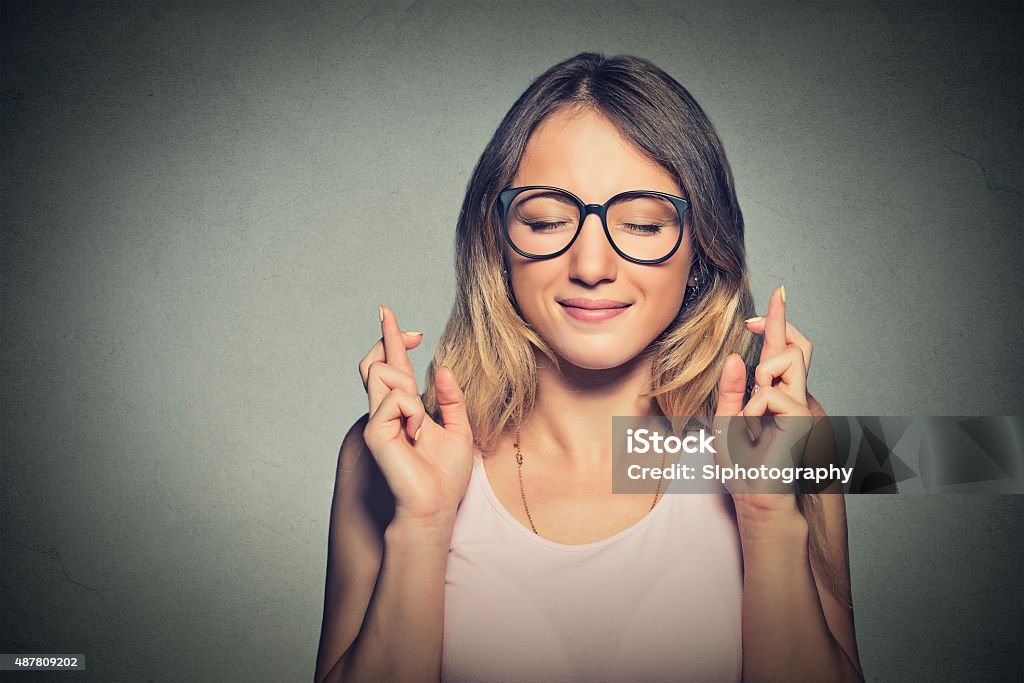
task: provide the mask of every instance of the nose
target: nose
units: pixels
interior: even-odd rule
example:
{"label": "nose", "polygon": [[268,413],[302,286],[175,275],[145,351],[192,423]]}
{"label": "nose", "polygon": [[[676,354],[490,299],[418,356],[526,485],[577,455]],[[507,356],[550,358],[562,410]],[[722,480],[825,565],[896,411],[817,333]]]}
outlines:
{"label": "nose", "polygon": [[570,265],[570,277],[593,286],[604,280],[613,281],[616,277],[619,257],[606,237],[600,217],[596,214],[589,214],[585,218],[580,232],[569,251]]}

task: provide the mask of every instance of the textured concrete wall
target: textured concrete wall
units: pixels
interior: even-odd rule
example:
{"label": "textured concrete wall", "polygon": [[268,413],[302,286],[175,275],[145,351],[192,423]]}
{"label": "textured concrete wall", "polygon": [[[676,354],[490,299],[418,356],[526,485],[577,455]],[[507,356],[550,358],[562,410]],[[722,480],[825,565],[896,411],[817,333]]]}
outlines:
{"label": "textured concrete wall", "polygon": [[[366,406],[355,364],[378,336],[377,304],[390,304],[406,328],[426,331],[423,348],[412,353],[420,380],[453,300],[452,231],[470,171],[503,114],[529,82],[549,66],[582,50],[636,54],[653,60],[684,84],[705,108],[726,144],[745,214],[753,285],[761,307],[777,282],[786,283],[791,318],[816,344],[810,386],[831,414],[1020,414],[1022,380],[1022,12],[1017,3],[463,3],[5,2],[2,6],[2,471],[2,652],[86,652],[90,680],[294,680],[311,678],[320,626],[328,517],[339,439]],[[1020,498],[850,498],[852,569],[862,661],[872,680],[1002,679],[1021,675]]]}

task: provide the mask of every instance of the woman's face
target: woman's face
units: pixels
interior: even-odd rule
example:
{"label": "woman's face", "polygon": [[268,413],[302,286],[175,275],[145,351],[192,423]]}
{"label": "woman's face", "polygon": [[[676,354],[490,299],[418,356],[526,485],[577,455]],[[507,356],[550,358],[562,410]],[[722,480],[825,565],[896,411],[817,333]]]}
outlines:
{"label": "woman's face", "polygon": [[[636,264],[617,255],[604,233],[599,215],[588,215],[576,240],[567,252],[546,261],[526,258],[504,245],[514,295],[523,317],[562,359],[582,369],[605,369],[617,367],[635,358],[674,320],[680,309],[691,262],[689,211],[680,248],[667,261],[653,265]],[[574,113],[564,108],[546,118],[533,132],[512,186],[543,185],[566,189],[588,204],[602,204],[618,193],[633,190],[655,190],[686,198],[672,176],[628,142],[606,117],[589,109]],[[611,318],[584,312],[566,304],[567,300],[618,301],[626,307]]]}

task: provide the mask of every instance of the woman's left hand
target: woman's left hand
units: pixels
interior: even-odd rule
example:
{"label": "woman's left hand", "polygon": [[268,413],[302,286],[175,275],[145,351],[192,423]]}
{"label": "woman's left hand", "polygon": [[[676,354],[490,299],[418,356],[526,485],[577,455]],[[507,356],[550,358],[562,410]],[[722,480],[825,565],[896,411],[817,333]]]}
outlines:
{"label": "woman's left hand", "polygon": [[[807,392],[806,377],[813,346],[795,327],[786,321],[784,288],[780,286],[771,295],[767,316],[749,319],[746,324],[749,331],[765,335],[760,361],[754,372],[755,387],[747,404],[743,405],[746,382],[746,368],[739,354],[732,354],[726,361],[719,385],[719,400],[715,416],[725,418],[742,417],[749,435],[735,436],[740,420],[726,420],[731,428],[728,437],[722,465],[738,464],[744,467],[777,466],[793,466],[792,452],[806,440],[811,424],[812,404],[818,406]],[[751,489],[765,491],[764,482],[751,483],[743,480],[734,479],[726,483],[740,514],[759,514],[796,510],[795,488],[784,489],[788,493],[752,493]],[[771,420],[761,420],[765,416],[772,416]]]}

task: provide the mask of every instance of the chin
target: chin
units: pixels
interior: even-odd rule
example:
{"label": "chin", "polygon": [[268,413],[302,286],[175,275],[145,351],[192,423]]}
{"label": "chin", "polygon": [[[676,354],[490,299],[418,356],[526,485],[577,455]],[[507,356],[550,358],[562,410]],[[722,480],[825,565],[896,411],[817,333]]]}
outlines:
{"label": "chin", "polygon": [[554,348],[555,352],[561,361],[577,368],[585,370],[607,370],[617,368],[627,364],[636,359],[642,349],[642,347],[632,352],[619,346],[613,349],[588,348],[584,351],[578,347],[570,350],[566,349]]}

